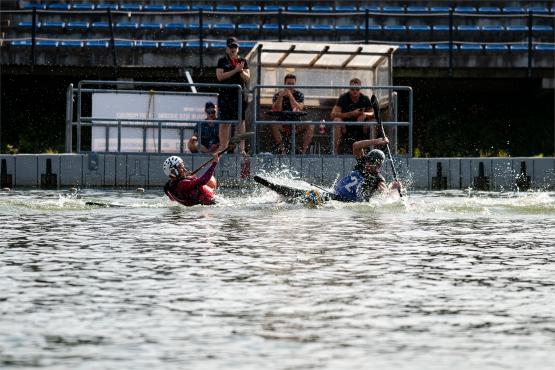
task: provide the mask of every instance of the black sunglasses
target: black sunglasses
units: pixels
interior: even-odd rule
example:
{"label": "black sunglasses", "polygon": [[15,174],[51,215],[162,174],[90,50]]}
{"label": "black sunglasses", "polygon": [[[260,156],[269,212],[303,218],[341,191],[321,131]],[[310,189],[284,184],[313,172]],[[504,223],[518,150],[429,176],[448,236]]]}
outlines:
{"label": "black sunglasses", "polygon": [[214,109],[208,109],[206,112],[209,114],[215,114],[216,112],[216,110]]}

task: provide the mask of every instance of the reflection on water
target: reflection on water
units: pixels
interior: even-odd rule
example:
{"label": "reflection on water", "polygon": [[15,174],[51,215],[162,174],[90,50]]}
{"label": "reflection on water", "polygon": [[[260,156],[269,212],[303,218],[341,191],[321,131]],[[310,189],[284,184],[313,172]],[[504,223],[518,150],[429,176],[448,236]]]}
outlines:
{"label": "reflection on water", "polygon": [[[0,274],[0,368],[98,369],[216,369],[229,368],[252,369],[385,369],[551,369],[555,359],[555,193],[503,193],[431,192],[411,193],[407,200],[383,199],[367,204],[330,203],[317,210],[282,202],[278,195],[261,190],[250,193],[225,191],[216,206],[186,208],[167,202],[158,190],[139,193],[89,190],[75,195],[51,191],[17,191],[0,194]],[[97,208],[85,206],[85,200],[119,203],[125,208]]]}

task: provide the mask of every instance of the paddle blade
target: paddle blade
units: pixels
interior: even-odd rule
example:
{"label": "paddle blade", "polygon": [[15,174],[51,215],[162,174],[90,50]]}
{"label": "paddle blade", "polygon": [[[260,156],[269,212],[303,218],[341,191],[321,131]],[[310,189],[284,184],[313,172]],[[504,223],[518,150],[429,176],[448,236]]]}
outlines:
{"label": "paddle blade", "polygon": [[230,144],[236,144],[240,142],[241,141],[249,139],[254,135],[254,132],[246,132],[244,133],[238,134],[231,138],[230,140]]}
{"label": "paddle blade", "polygon": [[379,111],[380,107],[379,106],[379,102],[378,98],[374,95],[372,95],[370,101],[372,107],[375,115],[376,117],[379,115]]}

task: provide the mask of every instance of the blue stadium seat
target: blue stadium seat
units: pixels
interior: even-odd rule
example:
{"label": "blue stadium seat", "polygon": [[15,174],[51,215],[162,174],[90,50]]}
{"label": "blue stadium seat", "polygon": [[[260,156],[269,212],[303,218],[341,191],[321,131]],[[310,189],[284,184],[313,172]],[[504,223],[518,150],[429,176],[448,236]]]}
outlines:
{"label": "blue stadium seat", "polygon": [[218,6],[217,4],[215,10],[221,12],[235,12],[237,11],[237,7],[233,5],[225,4],[219,4]]}
{"label": "blue stadium seat", "polygon": [[96,10],[109,10],[107,9],[113,10],[117,10],[119,5],[115,4],[106,3],[96,4]]}
{"label": "blue stadium seat", "polygon": [[[382,27],[379,25],[369,24],[367,29],[372,32],[378,32],[382,30]],[[361,30],[365,30],[366,29],[361,26]]]}
{"label": "blue stadium seat", "polygon": [[158,42],[154,41],[146,40],[138,40],[140,41],[135,41],[135,45],[136,47],[148,49],[153,48],[157,48],[158,46]]}
{"label": "blue stadium seat", "polygon": [[461,26],[457,26],[457,30],[461,32],[476,32],[480,30],[480,27],[476,25],[459,25]]}
{"label": "blue stadium seat", "polygon": [[234,31],[235,29],[235,25],[231,23],[216,23],[212,25],[212,29],[214,30],[227,31]]}
{"label": "blue stadium seat", "polygon": [[13,40],[15,41],[11,41],[10,44],[12,46],[32,46],[32,41],[30,40]]}
{"label": "blue stadium seat", "polygon": [[[34,8],[38,10],[42,10],[46,9],[46,5],[45,4],[29,3],[30,4],[26,4],[23,8],[25,10],[30,10]],[[12,44],[13,46],[13,43]]]}
{"label": "blue stadium seat", "polygon": [[549,52],[554,53],[555,51],[555,44],[537,44],[536,46],[535,44],[534,50],[545,52]]}
{"label": "blue stadium seat", "polygon": [[280,5],[265,5],[264,7],[264,11],[269,12],[277,12],[280,10],[285,10],[285,7]]}
{"label": "blue stadium seat", "polygon": [[486,14],[499,14],[501,13],[501,9],[498,7],[479,7],[478,10],[479,13]]}
{"label": "blue stadium seat", "polygon": [[[19,22],[18,22],[17,26],[23,28],[32,28],[33,24],[32,21],[21,21]],[[36,22],[36,27],[39,28],[41,27],[41,22]]]}
{"label": "blue stadium seat", "polygon": [[506,27],[507,32],[508,31],[515,32],[527,32],[528,30],[528,26],[524,25],[510,25]]}
{"label": "blue stadium seat", "polygon": [[308,31],[309,27],[308,25],[304,24],[290,24],[285,26],[287,30],[296,31]]}
{"label": "blue stadium seat", "polygon": [[410,14],[416,14],[427,13],[431,10],[427,7],[423,6],[407,6],[406,11]]}
{"label": "blue stadium seat", "polygon": [[116,23],[115,28],[118,29],[130,30],[133,29],[138,29],[138,23],[134,22],[129,22],[125,21],[127,22],[120,22]]}
{"label": "blue stadium seat", "polygon": [[405,13],[405,7],[399,6],[384,6],[382,9],[383,13]]}
{"label": "blue stadium seat", "polygon": [[66,26],[65,22],[61,21],[43,21],[41,25],[42,28],[54,29],[58,29],[62,30]]}
{"label": "blue stadium seat", "polygon": [[73,4],[72,9],[72,10],[79,11],[86,11],[93,10],[95,9],[95,5],[90,3],[76,3],[78,4]]}
{"label": "blue stadium seat", "polygon": [[383,28],[384,31],[390,31],[399,32],[406,31],[407,27],[403,25],[384,25]]}
{"label": "blue stadium seat", "polygon": [[165,5],[159,4],[145,4],[147,5],[143,5],[143,11],[150,12],[161,12],[166,10],[167,9]]}
{"label": "blue stadium seat", "polygon": [[90,28],[92,29],[96,29],[101,30],[108,29],[109,27],[109,23],[107,22],[101,21],[99,22],[94,22],[90,24]]}
{"label": "blue stadium seat", "polygon": [[475,7],[469,6],[457,6],[456,8],[455,6],[454,12],[458,13],[473,14],[477,13],[477,9]]}
{"label": "blue stadium seat", "polygon": [[170,41],[166,41],[164,42],[160,42],[159,46],[160,48],[171,49],[179,49],[183,48],[183,44],[182,42]]}
{"label": "blue stadium seat", "polygon": [[501,10],[506,14],[522,14],[526,13],[526,10],[524,8],[520,7],[505,7]]}
{"label": "blue stadium seat", "polygon": [[308,6],[300,5],[288,5],[287,7],[287,11],[292,12],[309,12],[309,8]]}
{"label": "blue stadium seat", "polygon": [[83,43],[82,41],[74,40],[64,40],[60,42],[59,46],[62,47],[76,47],[80,48],[83,47]]}
{"label": "blue stadium seat", "polygon": [[114,42],[114,46],[120,48],[129,48],[134,46],[134,42],[133,41],[123,40],[115,40]]}
{"label": "blue stadium seat", "polygon": [[[190,25],[189,23],[189,28],[194,30],[198,30],[200,27],[199,23],[191,23]],[[202,29],[209,29],[210,27],[210,25],[208,23],[204,22],[203,23]]]}
{"label": "blue stadium seat", "polygon": [[317,25],[310,25],[310,29],[314,31],[333,31],[333,26],[331,25],[319,24],[315,24]]}
{"label": "blue stadium seat", "polygon": [[329,13],[333,12],[333,7],[329,6],[317,5],[313,5],[312,8],[312,12],[319,13]]}
{"label": "blue stadium seat", "polygon": [[357,12],[358,10],[356,6],[341,5],[337,5],[335,8],[335,11],[339,13],[343,13],[346,12],[350,13]]}
{"label": "blue stadium seat", "polygon": [[537,14],[549,14],[549,9],[544,7],[536,6],[531,6],[533,7],[528,7],[527,11],[530,12]]}
{"label": "blue stadium seat", "polygon": [[545,32],[552,33],[553,31],[553,27],[548,25],[533,25],[532,27],[532,31],[535,32]]}
{"label": "blue stadium seat", "polygon": [[484,48],[486,50],[484,51],[497,52],[504,52],[509,50],[509,47],[505,44],[486,44]]}
{"label": "blue stadium seat", "polygon": [[165,29],[175,31],[180,31],[185,30],[187,29],[187,25],[184,23],[166,23],[164,27]]}
{"label": "blue stadium seat", "polygon": [[222,41],[218,41],[216,42],[211,42],[210,44],[210,48],[219,49],[225,49],[227,47],[226,42]]}
{"label": "blue stadium seat", "polygon": [[170,11],[180,11],[178,12],[185,11],[189,11],[190,9],[191,8],[187,5],[170,5],[166,8]]}
{"label": "blue stadium seat", "polygon": [[[190,42],[186,42],[185,47],[188,48],[199,48],[201,44],[200,43],[199,41],[188,41]],[[202,44],[203,48],[208,48],[209,45],[208,42],[203,42]]]}
{"label": "blue stadium seat", "polygon": [[267,23],[268,24],[263,24],[262,27],[263,30],[268,30],[270,31],[275,30],[279,30],[279,24]]}
{"label": "blue stadium seat", "polygon": [[36,42],[36,46],[41,47],[58,47],[59,42],[55,40],[39,40],[37,41]]}
{"label": "blue stadium seat", "polygon": [[512,51],[523,52],[523,51],[526,52],[528,51],[528,44],[526,43],[519,43],[517,44],[513,44],[509,45],[510,50]]}
{"label": "blue stadium seat", "polygon": [[66,25],[66,29],[69,30],[76,30],[85,31],[89,29],[89,22],[75,21],[73,22],[67,22]]}
{"label": "blue stadium seat", "polygon": [[481,51],[482,49],[482,45],[478,44],[461,44],[459,48],[459,50],[464,51]]}
{"label": "blue stadium seat", "polygon": [[[437,45],[436,43],[434,47],[436,51],[449,51],[450,47],[450,44],[448,43],[438,43]],[[453,50],[457,50],[457,45],[455,44],[453,44]]]}
{"label": "blue stadium seat", "polygon": [[205,4],[194,4],[196,5],[192,5],[191,8],[192,11],[197,11],[201,10],[206,11],[213,11],[213,7],[211,5]]}
{"label": "blue stadium seat", "polygon": [[410,44],[410,50],[419,51],[433,51],[433,46],[430,44],[422,43],[424,44],[419,43],[417,44]]}
{"label": "blue stadium seat", "polygon": [[258,31],[260,27],[258,24],[254,23],[242,23],[238,25],[238,29],[240,30],[251,31]]}
{"label": "blue stadium seat", "polygon": [[397,45],[398,47],[398,49],[397,50],[402,52],[404,51],[408,51],[409,48],[407,44],[401,44]]}
{"label": "blue stadium seat", "polygon": [[142,6],[139,4],[131,4],[127,3],[127,4],[122,2],[119,8],[120,10],[125,11],[140,11],[142,10]]}
{"label": "blue stadium seat", "polygon": [[239,7],[239,11],[244,12],[261,12],[262,10],[261,6],[255,5],[240,5]]}
{"label": "blue stadium seat", "polygon": [[139,26],[140,29],[147,30],[158,30],[163,29],[163,24],[158,23],[154,23],[148,22],[150,23],[141,23]]}
{"label": "blue stadium seat", "polygon": [[362,12],[366,12],[368,9],[368,12],[373,13],[379,13],[383,10],[380,7],[376,6],[360,6],[359,10]]}
{"label": "blue stadium seat", "polygon": [[109,44],[107,41],[97,40],[89,40],[91,41],[88,41],[84,44],[88,47],[97,48],[107,48]]}
{"label": "blue stadium seat", "polygon": [[241,47],[244,49],[252,49],[256,44],[256,42],[248,41],[245,41],[241,42]]}
{"label": "blue stadium seat", "polygon": [[431,30],[431,26],[427,25],[409,25],[408,27],[409,31],[418,32],[426,32]]}
{"label": "blue stadium seat", "polygon": [[438,6],[436,7],[431,7],[430,10],[431,13],[450,13],[448,12],[452,9],[449,7],[442,6]]}
{"label": "blue stadium seat", "polygon": [[440,32],[448,32],[449,30],[449,25],[433,25],[432,27],[433,31]]}
{"label": "blue stadium seat", "polygon": [[47,5],[47,9],[52,10],[70,10],[71,6],[70,4],[60,3],[53,3]]}
{"label": "blue stadium seat", "polygon": [[344,32],[356,32],[358,28],[357,25],[353,24],[337,24],[335,27],[336,32],[337,31]]}
{"label": "blue stadium seat", "polygon": [[505,31],[505,27],[500,25],[486,25],[481,27],[482,31],[487,32],[503,32]]}

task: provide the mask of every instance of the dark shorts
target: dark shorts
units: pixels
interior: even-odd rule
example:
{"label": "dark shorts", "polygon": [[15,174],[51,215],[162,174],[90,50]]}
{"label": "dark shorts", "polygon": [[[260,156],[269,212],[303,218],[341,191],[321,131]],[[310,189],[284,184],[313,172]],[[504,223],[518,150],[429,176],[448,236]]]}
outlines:
{"label": "dark shorts", "polygon": [[[219,120],[237,120],[238,118],[237,109],[238,103],[236,99],[234,100],[223,100],[219,101],[219,114],[220,112]],[[248,105],[248,101],[242,101],[242,120],[245,120],[245,115]]]}

